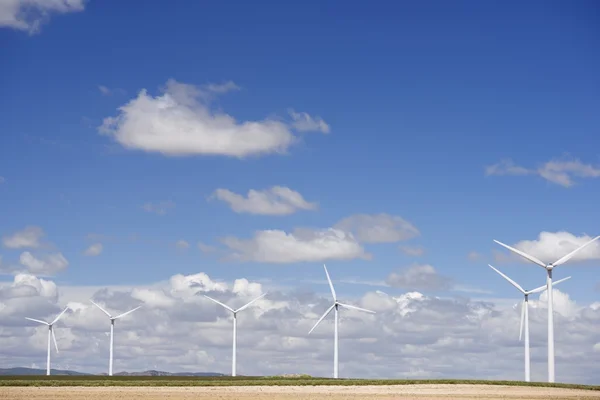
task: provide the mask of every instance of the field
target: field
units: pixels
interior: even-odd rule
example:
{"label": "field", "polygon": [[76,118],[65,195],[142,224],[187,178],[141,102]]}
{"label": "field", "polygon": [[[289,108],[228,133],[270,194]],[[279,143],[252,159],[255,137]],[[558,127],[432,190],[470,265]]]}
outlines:
{"label": "field", "polygon": [[324,398],[331,400],[354,399],[526,399],[600,399],[600,386],[593,386],[505,381],[416,380],[382,380],[332,379],[308,377],[292,378],[270,377],[150,377],[62,376],[1,376],[0,381],[0,398],[8,400],[25,399],[29,400],[54,399],[68,400],[85,398],[90,400],[113,399],[161,399],[168,398],[173,400],[196,399],[253,399],[298,400]]}

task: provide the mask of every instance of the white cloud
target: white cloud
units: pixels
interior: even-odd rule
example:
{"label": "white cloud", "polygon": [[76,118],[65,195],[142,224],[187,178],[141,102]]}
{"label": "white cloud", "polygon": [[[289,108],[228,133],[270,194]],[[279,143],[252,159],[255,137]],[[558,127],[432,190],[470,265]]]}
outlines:
{"label": "white cloud", "polygon": [[415,256],[415,257],[424,255],[425,253],[425,248],[421,246],[411,246],[403,245],[405,246],[400,246],[399,249],[405,254],[411,256]]}
{"label": "white cloud", "polygon": [[152,213],[159,215],[164,215],[171,209],[175,207],[175,203],[172,201],[163,201],[156,203],[152,203],[150,202],[146,203],[142,206],[143,210],[147,212]]}
{"label": "white cloud", "polygon": [[240,90],[240,87],[237,85],[232,81],[227,81],[227,82],[220,84],[209,84],[205,86],[205,87],[207,91],[219,94],[227,93],[227,92]]}
{"label": "white cloud", "polygon": [[123,95],[126,94],[125,90],[118,88],[110,88],[106,86],[102,85],[98,85],[98,89],[102,95],[107,96],[109,96],[115,94],[119,94]]}
{"label": "white cloud", "polygon": [[[234,279],[227,283],[217,282],[203,272],[193,275],[176,275],[165,281],[148,287],[90,288],[88,292],[60,286],[27,274],[15,277],[15,282],[0,283],[0,331],[2,335],[3,351],[0,363],[1,367],[42,364],[45,359],[47,331],[25,320],[24,316],[47,320],[55,316],[66,303],[63,293],[77,292],[82,301],[70,301],[73,311],[66,314],[55,329],[60,353],[53,355],[53,367],[96,373],[106,372],[108,351],[108,322],[105,316],[86,300],[92,297],[113,312],[123,312],[143,303],[142,308],[119,322],[115,370],[139,371],[151,369],[170,371],[213,371],[227,373],[231,365],[231,314],[200,296],[203,292],[235,308],[266,291],[270,293],[238,316],[238,373],[246,375],[276,375],[286,373],[306,373],[316,376],[332,376],[333,317],[329,317],[309,336],[308,331],[330,303],[330,294],[319,295],[303,291],[281,292],[244,278]],[[376,290],[354,298],[343,297],[345,302],[377,311],[375,315],[345,310],[340,311],[340,373],[341,377],[386,378],[430,377],[450,379],[468,376],[474,379],[514,380],[522,379],[523,343],[518,341],[519,316],[518,299],[508,301],[506,307],[499,302],[436,298],[415,291],[392,296]],[[579,306],[555,289],[555,296],[561,304],[555,317],[557,359],[561,360],[557,376],[562,382],[595,384],[600,373],[597,360],[599,337],[597,327],[600,316],[600,306]],[[545,339],[547,323],[543,299],[530,299],[530,325],[532,344],[532,381],[542,381],[546,378]]]}
{"label": "white cloud", "polygon": [[90,246],[85,250],[84,255],[89,256],[93,256],[91,257],[97,256],[101,254],[103,250],[103,245],[100,243],[95,243]]}
{"label": "white cloud", "polygon": [[6,182],[6,179],[4,177],[0,176],[0,184],[2,184]]}
{"label": "white cloud", "polygon": [[398,272],[392,272],[385,281],[392,287],[397,287],[410,290],[448,290],[452,288],[453,283],[451,278],[439,275],[433,266],[426,264],[413,264],[413,265]]}
{"label": "white cloud", "polygon": [[320,230],[298,229],[291,234],[280,230],[256,231],[253,238],[244,240],[233,237],[223,238],[223,242],[232,252],[229,258],[240,261],[249,261],[271,263],[281,263],[312,262],[330,260],[346,260],[360,258],[367,259],[371,257],[354,238],[351,234],[334,228]]}
{"label": "white cloud", "polygon": [[481,254],[475,251],[472,251],[468,253],[467,258],[471,261],[477,261],[481,259]]}
{"label": "white cloud", "polygon": [[[524,240],[517,243],[512,246],[533,256],[547,263],[556,261],[587,242],[593,238],[587,235],[576,236],[568,232],[562,231],[553,233],[544,231],[540,233],[537,240]],[[574,255],[567,263],[579,262],[589,260],[600,259],[600,243],[596,241],[579,252]],[[496,252],[495,258],[497,262],[513,261],[517,260],[525,262],[529,262],[519,256],[511,253],[508,258],[505,252]]]}
{"label": "white cloud", "polygon": [[512,160],[506,159],[485,168],[485,175],[537,175],[550,182],[566,187],[572,187],[575,183],[574,178],[600,178],[600,166],[594,166],[590,164],[585,164],[576,159],[558,159],[549,161],[536,168],[529,169],[516,165]]}
{"label": "white cloud", "polygon": [[318,131],[324,133],[329,133],[330,129],[329,125],[320,117],[311,117],[308,113],[304,112],[296,112],[293,110],[289,110],[289,113],[293,120],[292,126],[300,132],[309,131]]}
{"label": "white cloud", "polygon": [[190,246],[190,245],[187,241],[183,240],[178,240],[175,244],[175,246],[179,249],[184,250],[189,248]]}
{"label": "white cloud", "polygon": [[345,218],[337,223],[334,227],[347,232],[352,232],[357,239],[361,242],[370,243],[388,243],[406,240],[419,236],[420,234],[419,230],[409,222],[398,216],[393,216],[383,213],[374,215],[358,214]]}
{"label": "white cloud", "polygon": [[277,186],[272,187],[261,191],[251,189],[245,197],[226,189],[219,188],[213,193],[213,197],[225,202],[230,206],[232,210],[238,213],[246,213],[264,215],[277,215],[279,216],[292,214],[300,210],[314,210],[318,207],[316,203],[306,201],[300,193],[287,187]]}
{"label": "white cloud", "polygon": [[102,125],[99,129],[100,133],[110,136],[124,147],[149,152],[157,152],[167,156],[217,155],[241,158],[247,156],[274,153],[285,153],[299,138],[292,133],[293,126],[274,119],[237,122],[233,117],[225,113],[212,110],[209,102],[215,94],[231,90],[232,84],[197,87],[193,85],[180,83],[172,79],[166,82],[162,95],[151,97],[145,89],[139,92],[138,96],[119,108],[119,116],[105,118]]}
{"label": "white cloud", "polygon": [[5,247],[14,249],[25,248],[37,248],[41,246],[41,238],[45,235],[42,228],[35,226],[27,226],[26,228],[11,235],[3,237],[3,243]]}
{"label": "white cloud", "polygon": [[98,88],[100,92],[104,95],[109,95],[111,94],[111,90],[107,87],[102,85],[99,85]]}
{"label": "white cloud", "polygon": [[197,245],[199,250],[203,253],[210,253],[216,251],[216,249],[214,246],[208,245],[202,242],[198,242]]}
{"label": "white cloud", "polygon": [[20,263],[27,268],[28,271],[34,274],[43,276],[52,275],[67,268],[69,264],[66,258],[60,253],[46,255],[40,258],[34,257],[30,252],[26,251],[21,254],[20,259]]}
{"label": "white cloud", "polygon": [[52,14],[62,14],[83,11],[85,6],[85,0],[2,0],[0,3],[0,27],[5,27],[19,30],[26,31],[30,34],[34,34],[39,32],[43,24],[49,20]]}

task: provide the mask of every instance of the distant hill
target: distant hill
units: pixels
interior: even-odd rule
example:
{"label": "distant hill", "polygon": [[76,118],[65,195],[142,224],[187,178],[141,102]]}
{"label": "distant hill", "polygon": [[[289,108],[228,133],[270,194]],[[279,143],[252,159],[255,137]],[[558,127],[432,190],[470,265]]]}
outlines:
{"label": "distant hill", "polygon": [[183,372],[173,373],[169,372],[152,370],[137,372],[125,372],[127,371],[120,372],[113,374],[116,376],[200,376],[228,376],[220,373],[210,372]]}
{"label": "distant hill", "polygon": [[[162,371],[148,370],[149,371],[133,372],[122,371],[114,374],[116,376],[195,376],[199,377],[210,376],[229,376],[224,374],[212,372],[182,372],[174,373]],[[17,367],[13,368],[0,368],[0,375],[46,375],[46,369],[36,369],[21,367]],[[67,375],[74,376],[93,375],[95,374],[84,373],[75,371],[51,369],[51,375]],[[107,375],[106,373],[96,375]]]}
{"label": "distant hill", "polygon": [[[0,368],[0,375],[46,375],[46,369],[37,369],[22,367],[16,367],[14,368]],[[63,370],[51,369],[51,375],[71,375],[76,376],[83,375],[92,375],[88,374],[74,371],[67,370]]]}

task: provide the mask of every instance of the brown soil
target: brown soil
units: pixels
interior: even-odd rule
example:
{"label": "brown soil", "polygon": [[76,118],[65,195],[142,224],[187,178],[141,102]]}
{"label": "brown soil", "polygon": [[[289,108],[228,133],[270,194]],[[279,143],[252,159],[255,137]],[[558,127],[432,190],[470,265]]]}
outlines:
{"label": "brown soil", "polygon": [[242,399],[271,400],[297,400],[320,399],[336,400],[373,399],[418,399],[422,400],[455,399],[584,399],[600,399],[600,391],[509,386],[463,385],[448,385],[424,384],[422,385],[373,386],[266,386],[244,387],[0,387],[0,399],[5,400],[44,400],[53,399],[70,400],[75,399],[98,400],[110,399],[153,400],[215,399],[224,400]]}

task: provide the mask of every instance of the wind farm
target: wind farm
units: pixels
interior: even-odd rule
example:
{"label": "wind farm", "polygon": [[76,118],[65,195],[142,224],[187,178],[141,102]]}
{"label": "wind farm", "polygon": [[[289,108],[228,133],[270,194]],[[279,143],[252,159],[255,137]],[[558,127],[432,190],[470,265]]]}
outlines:
{"label": "wind farm", "polygon": [[600,399],[600,48],[600,1],[353,1],[331,0],[241,1],[0,0],[0,396],[0,400],[72,399],[167,400],[216,399],[334,400],[447,399],[517,400]]}

